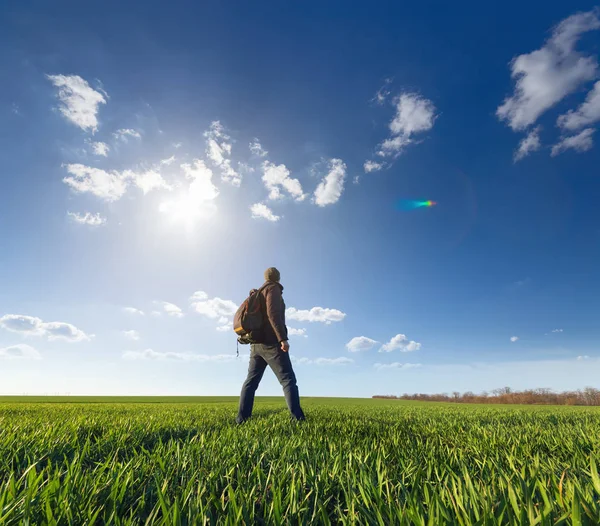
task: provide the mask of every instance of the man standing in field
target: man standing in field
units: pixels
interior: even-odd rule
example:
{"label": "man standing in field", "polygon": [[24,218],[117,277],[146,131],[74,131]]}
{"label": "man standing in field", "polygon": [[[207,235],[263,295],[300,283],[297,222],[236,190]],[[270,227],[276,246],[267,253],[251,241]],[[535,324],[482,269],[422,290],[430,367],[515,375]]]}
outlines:
{"label": "man standing in field", "polygon": [[264,308],[264,324],[256,343],[251,344],[248,374],[241,391],[239,410],[236,421],[239,425],[251,417],[255,394],[267,365],[273,370],[283,388],[284,395],[293,420],[304,420],[305,416],[300,405],[299,393],[295,376],[289,354],[289,348],[287,328],[285,322],[285,305],[282,295],[283,287],[280,283],[280,272],[272,266],[264,272],[265,283],[259,291],[261,304]]}

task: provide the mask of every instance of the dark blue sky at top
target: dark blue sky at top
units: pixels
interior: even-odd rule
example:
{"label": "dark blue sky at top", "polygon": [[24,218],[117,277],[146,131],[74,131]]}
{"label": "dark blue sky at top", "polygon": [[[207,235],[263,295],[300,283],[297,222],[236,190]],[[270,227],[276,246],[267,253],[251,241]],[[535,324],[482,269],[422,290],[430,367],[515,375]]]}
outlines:
{"label": "dark blue sky at top", "polygon": [[[4,249],[0,270],[4,284],[0,299],[4,311],[58,298],[75,305],[81,294],[93,302],[126,302],[125,294],[144,296],[148,281],[163,273],[178,273],[183,282],[213,274],[223,285],[213,293],[238,298],[270,258],[288,271],[285,281],[288,303],[321,304],[351,312],[367,328],[344,327],[345,341],[364,332],[390,335],[402,332],[419,339],[434,360],[544,358],[544,334],[559,326],[569,333],[569,342],[551,344],[568,355],[591,354],[599,335],[600,189],[600,149],[551,157],[548,149],[556,138],[555,117],[585,100],[585,89],[561,102],[539,120],[545,130],[545,148],[514,164],[512,154],[522,137],[496,118],[496,109],[513,90],[509,67],[512,57],[541,47],[553,26],[574,12],[593,9],[594,2],[336,2],[324,1],[286,2],[21,2],[4,2],[0,8],[0,65],[4,79],[0,86],[0,235]],[[310,164],[336,156],[348,164],[348,179],[341,201],[329,208],[286,206],[282,222],[268,229],[247,220],[248,203],[260,199],[260,186],[221,191],[230,201],[223,235],[209,245],[188,247],[185,259],[157,258],[157,254],[178,251],[175,241],[157,237],[140,214],[123,215],[122,228],[91,241],[65,224],[64,214],[74,200],[61,181],[71,146],[81,140],[81,130],[64,123],[51,109],[56,99],[44,74],[76,74],[110,94],[108,105],[100,107],[98,138],[121,126],[151,129],[141,145],[107,158],[106,167],[122,169],[146,156],[155,160],[173,153],[169,146],[180,141],[191,156],[203,154],[202,133],[217,118],[228,128],[240,147],[257,136],[275,163],[285,163],[309,190],[319,181],[310,174]],[[434,102],[439,115],[432,130],[410,146],[388,170],[363,175],[362,166],[385,136],[394,109],[371,102],[387,78],[392,92],[415,91]],[[396,207],[398,199],[433,199],[439,206],[407,212]],[[579,45],[596,56],[600,51],[598,32],[586,34]],[[529,348],[506,345],[511,334],[531,334]],[[240,250],[240,237],[261,256]],[[167,292],[172,284],[160,283],[158,292]]]}

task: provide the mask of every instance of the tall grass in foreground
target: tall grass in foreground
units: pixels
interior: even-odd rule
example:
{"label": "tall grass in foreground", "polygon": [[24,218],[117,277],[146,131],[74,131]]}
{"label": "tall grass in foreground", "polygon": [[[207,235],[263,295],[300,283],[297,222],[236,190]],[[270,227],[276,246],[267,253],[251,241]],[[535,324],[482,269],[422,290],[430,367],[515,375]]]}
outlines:
{"label": "tall grass in foreground", "polygon": [[241,427],[232,426],[235,404],[5,404],[0,406],[0,524],[287,524],[409,524],[436,525],[541,524],[600,524],[600,478],[598,474],[600,435],[600,411],[593,409],[517,408],[414,405],[383,401],[344,403],[307,400],[305,406],[309,421],[293,425],[280,403],[259,402],[254,419]]}

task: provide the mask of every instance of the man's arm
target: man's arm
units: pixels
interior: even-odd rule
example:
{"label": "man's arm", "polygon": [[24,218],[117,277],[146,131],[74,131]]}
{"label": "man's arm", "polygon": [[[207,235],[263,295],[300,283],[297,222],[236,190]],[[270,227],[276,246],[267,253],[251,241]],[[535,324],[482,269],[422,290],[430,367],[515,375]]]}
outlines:
{"label": "man's arm", "polygon": [[266,308],[266,313],[279,343],[284,342],[288,339],[287,329],[285,323],[285,316],[283,304],[283,300],[281,290],[278,286],[269,286],[265,292]]}

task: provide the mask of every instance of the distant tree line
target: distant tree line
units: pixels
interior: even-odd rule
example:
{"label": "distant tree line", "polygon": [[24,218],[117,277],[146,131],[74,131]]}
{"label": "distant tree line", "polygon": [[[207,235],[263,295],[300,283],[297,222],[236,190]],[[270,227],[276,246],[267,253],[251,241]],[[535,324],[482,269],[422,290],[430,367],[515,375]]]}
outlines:
{"label": "distant tree line", "polygon": [[565,405],[600,406],[600,390],[592,387],[588,387],[575,391],[555,392],[547,388],[541,388],[519,391],[513,391],[509,386],[491,391],[477,394],[469,391],[464,393],[457,392],[436,394],[404,394],[399,396],[391,395],[376,395],[372,398],[443,402],[504,404]]}

